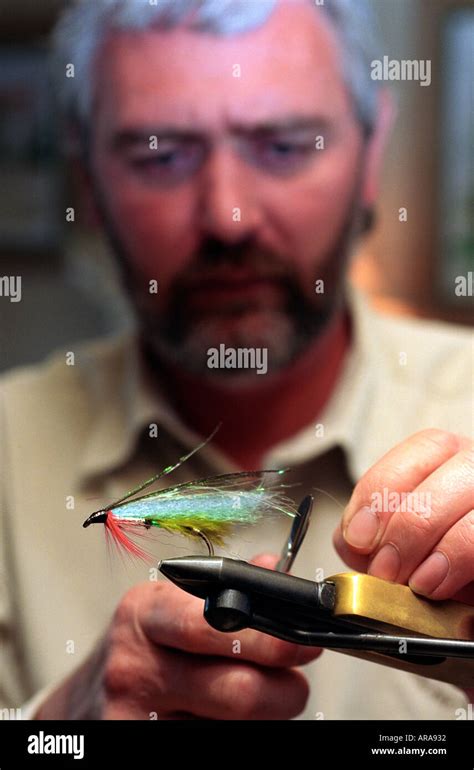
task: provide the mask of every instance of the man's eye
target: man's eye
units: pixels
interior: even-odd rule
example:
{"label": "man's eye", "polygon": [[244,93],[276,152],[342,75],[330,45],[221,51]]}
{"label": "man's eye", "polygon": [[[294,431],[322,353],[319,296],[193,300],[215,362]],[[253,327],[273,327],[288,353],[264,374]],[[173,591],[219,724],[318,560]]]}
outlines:
{"label": "man's eye", "polygon": [[197,170],[203,159],[203,150],[196,145],[185,146],[166,149],[151,150],[131,158],[130,162],[133,168],[145,178],[151,181],[177,182],[183,180]]}
{"label": "man's eye", "polygon": [[178,161],[179,157],[179,153],[176,151],[169,151],[161,153],[154,152],[142,157],[136,158],[133,159],[133,164],[138,167],[145,168],[149,168],[153,166],[167,166]]}
{"label": "man's eye", "polygon": [[271,149],[275,154],[283,157],[288,156],[297,152],[302,148],[295,144],[291,144],[290,142],[273,142],[271,145]]}
{"label": "man's eye", "polygon": [[314,145],[307,142],[299,142],[288,140],[266,140],[257,142],[253,150],[254,162],[270,171],[280,172],[288,172],[297,171],[314,157]]}
{"label": "man's eye", "polygon": [[169,165],[177,160],[177,152],[167,152],[169,153],[157,154],[145,161],[149,166],[154,164],[159,165]]}

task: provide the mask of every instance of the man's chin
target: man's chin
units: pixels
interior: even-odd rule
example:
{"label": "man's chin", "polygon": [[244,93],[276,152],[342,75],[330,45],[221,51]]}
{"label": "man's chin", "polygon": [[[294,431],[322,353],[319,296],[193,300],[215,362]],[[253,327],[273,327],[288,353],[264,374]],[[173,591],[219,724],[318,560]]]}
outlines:
{"label": "man's chin", "polygon": [[218,378],[229,382],[233,380],[241,382],[252,379],[257,370],[262,370],[264,360],[267,373],[279,371],[289,365],[301,348],[301,340],[297,339],[293,324],[286,318],[279,316],[265,319],[257,318],[207,320],[188,329],[178,341],[152,335],[152,346],[159,355],[188,371]]}
{"label": "man's chin", "polygon": [[[159,319],[153,314],[143,314],[145,337],[157,356],[188,372],[221,379],[227,381],[236,380],[245,381],[261,363],[260,373],[278,373],[287,368],[314,343],[331,318],[331,306],[316,308],[305,307],[301,301],[296,309],[254,306],[241,307],[237,313],[233,307],[230,312],[215,313],[210,307],[206,313],[192,314],[183,314],[183,308],[178,308]],[[244,351],[250,351],[245,359]],[[258,381],[266,379],[259,376]]]}
{"label": "man's chin", "polygon": [[293,323],[285,313],[254,309],[238,314],[216,315],[197,319],[188,330],[188,339],[204,347],[213,347],[220,344],[237,347],[242,346],[257,347],[255,346],[271,345],[278,339],[288,340],[293,335]]}

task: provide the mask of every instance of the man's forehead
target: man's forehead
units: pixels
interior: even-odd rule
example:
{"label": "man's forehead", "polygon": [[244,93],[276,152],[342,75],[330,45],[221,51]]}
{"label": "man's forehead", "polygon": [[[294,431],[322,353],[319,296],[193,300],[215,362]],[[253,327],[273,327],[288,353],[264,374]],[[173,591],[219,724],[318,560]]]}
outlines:
{"label": "man's forehead", "polygon": [[316,62],[321,66],[333,65],[338,57],[336,33],[326,14],[321,9],[307,2],[291,0],[282,0],[267,20],[259,26],[242,33],[232,34],[220,34],[191,29],[182,24],[167,30],[152,27],[142,30],[114,30],[109,33],[107,44],[107,58],[117,58],[129,65],[130,61],[141,61],[144,67],[161,61],[178,73],[191,73],[198,66],[203,73],[210,76],[227,65],[241,62],[257,66],[272,62],[279,67],[285,65],[288,70]]}
{"label": "man's forehead", "polygon": [[202,120],[204,111],[211,126],[214,118],[233,124],[244,123],[250,119],[254,122],[274,121],[282,112],[304,116],[314,114],[314,95],[318,93],[322,105],[335,104],[346,95],[340,71],[339,51],[331,25],[324,16],[308,3],[291,3],[283,2],[262,27],[242,34],[222,36],[194,31],[181,27],[168,31],[150,30],[137,33],[120,32],[110,35],[101,53],[97,69],[99,95],[107,100],[122,124],[151,113],[158,122],[188,125],[193,120]]}

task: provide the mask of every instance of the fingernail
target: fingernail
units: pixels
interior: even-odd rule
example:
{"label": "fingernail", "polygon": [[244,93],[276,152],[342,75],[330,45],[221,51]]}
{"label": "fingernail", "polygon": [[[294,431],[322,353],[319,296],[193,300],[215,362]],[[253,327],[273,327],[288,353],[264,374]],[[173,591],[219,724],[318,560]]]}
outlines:
{"label": "fingernail", "polygon": [[449,561],[443,552],[434,552],[423,562],[409,579],[409,585],[411,589],[417,593],[428,595],[432,594],[440,585],[447,576],[449,569]]}
{"label": "fingernail", "polygon": [[360,548],[370,548],[375,542],[379,528],[380,522],[379,518],[376,512],[372,510],[369,506],[365,506],[356,512],[350,521],[344,532],[344,539],[352,546]]}
{"label": "fingernail", "polygon": [[389,543],[383,546],[381,550],[377,554],[371,563],[368,569],[368,574],[378,577],[385,580],[394,582],[399,574],[400,568],[400,557],[398,549],[394,545]]}

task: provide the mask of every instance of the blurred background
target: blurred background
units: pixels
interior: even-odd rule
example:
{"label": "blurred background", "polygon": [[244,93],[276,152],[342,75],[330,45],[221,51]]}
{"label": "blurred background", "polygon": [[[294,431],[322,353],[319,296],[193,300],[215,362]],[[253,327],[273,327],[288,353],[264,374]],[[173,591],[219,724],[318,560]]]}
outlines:
{"label": "blurred background", "polygon": [[[384,312],[419,316],[464,324],[473,324],[474,257],[472,228],[474,199],[473,160],[474,135],[472,90],[474,50],[474,4],[461,0],[373,0],[381,30],[381,53],[395,59],[430,59],[432,63],[432,86],[423,88],[416,82],[391,83],[399,114],[386,156],[383,184],[377,215],[377,227],[361,247],[353,263],[352,280],[369,294],[373,303]],[[118,288],[110,256],[99,234],[78,207],[69,169],[61,161],[51,86],[48,77],[48,37],[58,13],[67,0],[0,0],[0,276],[22,275],[22,301],[15,303],[0,295],[0,370],[40,360],[56,347],[121,330],[131,322],[130,311]],[[455,294],[456,277],[472,276],[466,297]],[[66,209],[75,207],[75,222],[66,221]],[[399,209],[407,208],[407,222],[400,222]]]}

